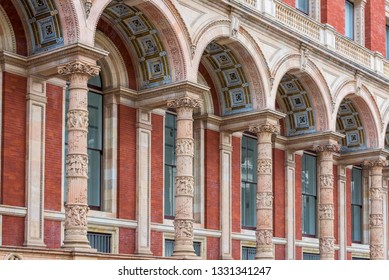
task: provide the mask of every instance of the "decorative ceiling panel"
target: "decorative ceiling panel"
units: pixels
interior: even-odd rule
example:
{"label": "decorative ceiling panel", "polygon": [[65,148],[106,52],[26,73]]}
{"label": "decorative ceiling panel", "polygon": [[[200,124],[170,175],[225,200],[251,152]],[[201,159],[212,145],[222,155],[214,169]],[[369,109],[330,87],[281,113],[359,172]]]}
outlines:
{"label": "decorative ceiling panel", "polygon": [[57,9],[53,0],[18,0],[23,8],[23,12],[26,17],[31,36],[32,44],[32,53],[38,53],[59,47],[64,45],[64,40],[59,17]]}
{"label": "decorative ceiling panel", "polygon": [[169,64],[167,54],[157,30],[148,18],[137,8],[128,6],[120,1],[114,1],[104,10],[104,15],[110,19],[113,23],[119,27],[131,43],[135,51],[139,63],[142,80],[141,89],[153,87],[171,82],[171,73]]}
{"label": "decorative ceiling panel", "polygon": [[340,105],[337,116],[337,120],[336,127],[337,131],[346,135],[346,136],[341,142],[341,152],[346,152],[358,150],[365,147],[365,135],[361,120],[359,114],[356,110],[350,99],[345,98]]}
{"label": "decorative ceiling panel", "polygon": [[282,101],[287,115],[286,119],[287,131],[287,136],[292,136],[306,134],[311,133],[316,131],[315,118],[315,114],[313,109],[311,100],[299,80],[294,76],[290,74],[285,74],[280,83],[278,90],[278,94]]}
{"label": "decorative ceiling panel", "polygon": [[221,87],[222,115],[230,115],[242,112],[251,111],[253,107],[252,104],[252,98],[250,90],[250,87],[243,69],[237,58],[231,50],[216,43],[210,43],[207,47],[203,55],[203,57],[210,66],[212,67]]}

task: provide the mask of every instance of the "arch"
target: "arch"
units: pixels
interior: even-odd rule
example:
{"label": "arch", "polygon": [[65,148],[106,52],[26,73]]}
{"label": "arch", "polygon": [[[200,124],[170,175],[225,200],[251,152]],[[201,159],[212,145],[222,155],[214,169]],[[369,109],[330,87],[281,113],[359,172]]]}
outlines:
{"label": "arch", "polygon": [[4,50],[16,53],[16,39],[14,31],[10,20],[2,6],[0,6],[0,50]]}
{"label": "arch", "polygon": [[[194,44],[196,47],[192,62],[193,69],[199,69],[200,64],[204,53],[209,44],[213,42],[226,46],[233,51],[245,70],[252,91],[253,103],[253,110],[258,110],[270,107],[271,106],[268,102],[268,95],[270,84],[270,75],[267,63],[258,45],[249,33],[243,27],[239,27],[239,31],[234,38],[230,38],[230,25],[231,21],[223,18],[218,19],[212,19],[212,21],[205,24],[197,34],[195,37]],[[197,73],[199,71],[193,71],[193,73]]]}
{"label": "arch", "polygon": [[[146,20],[152,27],[149,31],[156,30],[156,33],[159,38],[161,49],[161,54],[165,51],[170,71],[170,79],[165,74],[165,83],[186,80],[190,58],[190,42],[187,42],[186,34],[189,33],[182,28],[183,24],[179,19],[178,12],[174,9],[174,5],[167,0],[161,1],[146,1],[133,6],[131,1],[111,1],[96,1],[91,10],[91,18],[87,20],[92,22],[93,28],[91,34],[93,43],[95,40],[95,34],[98,23],[102,17],[107,15],[107,13],[111,13],[111,20],[114,15],[118,20],[130,10],[138,10]],[[134,35],[138,38],[136,33],[131,35],[122,37],[130,37]],[[128,44],[132,44],[130,39],[126,40]],[[146,67],[143,71],[148,71]]]}
{"label": "arch", "polygon": [[291,74],[297,78],[307,92],[312,103],[312,106],[316,112],[320,112],[320,117],[316,116],[316,131],[325,131],[331,129],[331,108],[332,100],[330,90],[321,72],[314,62],[308,59],[304,67],[302,67],[301,58],[301,54],[292,54],[282,59],[277,63],[275,65],[274,69],[271,71],[273,79],[273,84],[270,99],[274,107],[277,97],[278,88],[283,78],[287,73]]}
{"label": "arch", "polygon": [[364,132],[366,144],[366,148],[376,148],[384,146],[384,140],[381,133],[381,117],[377,106],[375,102],[374,98],[366,87],[362,85],[357,93],[356,92],[357,86],[356,81],[347,81],[340,85],[339,87],[334,96],[335,96],[334,100],[335,102],[333,107],[334,117],[332,123],[332,128],[336,130],[337,115],[341,107],[342,101],[346,98],[350,100],[355,108],[355,109],[359,114]]}
{"label": "arch", "polygon": [[125,63],[119,51],[113,42],[101,31],[96,31],[96,46],[103,49],[108,51],[109,55],[100,60],[99,63],[101,67],[101,72],[105,74],[102,76],[103,84],[105,89],[108,87],[112,88],[116,88],[120,86],[124,86],[128,87],[128,75]]}
{"label": "arch", "polygon": [[61,25],[63,28],[64,44],[67,45],[75,43],[79,40],[80,36],[80,28],[78,16],[84,15],[82,13],[76,13],[75,2],[79,1],[65,0],[55,0],[56,6],[58,9],[60,17]]}

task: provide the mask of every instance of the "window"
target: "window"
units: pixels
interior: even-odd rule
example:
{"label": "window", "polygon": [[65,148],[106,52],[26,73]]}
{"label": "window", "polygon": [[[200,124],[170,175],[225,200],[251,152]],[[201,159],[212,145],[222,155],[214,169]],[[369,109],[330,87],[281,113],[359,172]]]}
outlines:
{"label": "window", "polygon": [[257,175],[256,173],[257,169],[256,165],[257,157],[257,140],[248,136],[244,135],[242,138],[242,145],[241,168],[241,176],[242,180],[241,185],[241,213],[242,227],[252,228],[256,226],[256,203],[257,181]]}
{"label": "window", "polygon": [[[172,256],[173,255],[174,247],[174,240],[166,239],[165,239],[165,256],[168,257]],[[194,249],[196,256],[201,256],[201,242],[198,242],[194,241],[193,244]]]}
{"label": "window", "polygon": [[345,4],[345,33],[346,37],[351,38],[349,39],[354,39],[354,5],[352,2],[348,1],[346,1]]}
{"label": "window", "polygon": [[309,0],[297,0],[296,3],[296,5],[297,9],[308,15],[309,13]]}
{"label": "window", "polygon": [[[91,209],[96,210],[100,210],[101,206],[102,158],[103,160],[103,97],[100,93],[102,88],[100,76],[92,77],[88,82],[88,86],[89,90],[88,95],[88,129],[87,142],[88,164],[88,204]],[[65,154],[67,154],[68,148],[67,114],[66,113],[65,128]],[[69,93],[66,89],[66,112],[68,111],[69,105]],[[66,176],[65,178],[65,189],[66,187]],[[64,193],[66,196],[66,191]]]}
{"label": "window", "polygon": [[303,253],[303,260],[320,260],[320,256],[319,254],[307,253]]}
{"label": "window", "polygon": [[386,27],[386,58],[389,59],[389,27],[387,24]]}
{"label": "window", "polygon": [[176,116],[168,112],[165,117],[165,167],[164,202],[164,212],[165,218],[174,218],[175,214],[175,187],[176,165],[176,157],[175,153],[176,143],[176,130],[177,132],[176,123]]}
{"label": "window", "polygon": [[254,260],[255,258],[256,252],[256,248],[254,247],[242,247],[242,260]]}
{"label": "window", "polygon": [[362,207],[363,203],[362,188],[362,170],[357,168],[352,168],[351,194],[352,198],[351,204],[352,212],[352,241],[356,243],[362,243]]}
{"label": "window", "polygon": [[112,235],[110,234],[97,233],[93,232],[88,232],[87,235],[90,245],[92,248],[97,249],[98,252],[107,253],[111,253],[111,241]]}
{"label": "window", "polygon": [[317,179],[316,170],[316,157],[312,155],[306,154],[304,152],[302,159],[302,222],[302,230],[304,235],[315,237],[316,233],[316,214],[317,192],[316,183]]}

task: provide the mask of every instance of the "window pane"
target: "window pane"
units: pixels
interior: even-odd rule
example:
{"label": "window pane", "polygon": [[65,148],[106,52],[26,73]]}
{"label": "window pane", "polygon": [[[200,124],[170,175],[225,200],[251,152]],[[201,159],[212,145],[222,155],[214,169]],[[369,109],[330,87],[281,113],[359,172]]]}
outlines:
{"label": "window pane", "polygon": [[246,181],[256,183],[257,181],[256,169],[257,153],[257,140],[253,138],[245,136],[243,136],[242,140],[242,144],[241,169],[242,167],[241,174],[242,178],[241,176],[242,181]]}
{"label": "window pane", "polygon": [[359,206],[353,205],[352,208],[352,241],[357,242],[361,242],[362,240],[362,227],[361,223],[362,213],[362,208]]}
{"label": "window pane", "polygon": [[363,204],[362,197],[362,171],[361,169],[353,168],[352,171],[352,180],[351,184],[352,190],[351,188],[352,196],[352,204],[362,205]]}
{"label": "window pane", "polygon": [[242,260],[254,260],[255,258],[256,252],[256,248],[254,247],[242,247]]}
{"label": "window pane", "polygon": [[165,240],[165,256],[168,257],[172,256],[173,255],[174,245],[174,240]]}
{"label": "window pane", "polygon": [[303,260],[320,260],[320,255],[318,254],[307,253],[303,253]]}
{"label": "window pane", "polygon": [[165,167],[164,202],[164,215],[171,217],[175,216],[175,187],[176,165],[176,158],[175,154],[176,142],[176,116],[172,114],[167,113],[165,117]]}
{"label": "window pane", "polygon": [[303,194],[308,194],[316,196],[316,183],[317,179],[316,170],[316,157],[311,155],[305,154],[303,154],[302,161],[302,190]]}
{"label": "window pane", "polygon": [[88,158],[89,156],[88,163],[88,205],[95,206],[100,206],[100,196],[101,176],[100,172],[101,168],[101,153],[100,151],[92,150],[88,150]]}
{"label": "window pane", "polygon": [[303,195],[302,199],[303,201],[303,210],[302,208],[303,214],[303,219],[302,224],[303,234],[311,235],[315,235],[316,233],[316,197],[313,196]]}
{"label": "window pane", "polygon": [[102,118],[103,114],[102,109],[102,95],[97,94],[89,91],[88,96],[88,109],[89,115],[88,138],[88,148],[98,149],[101,150],[102,148]]}
{"label": "window pane", "polygon": [[165,165],[165,185],[164,192],[165,192],[164,196],[165,200],[164,202],[165,216],[175,216],[175,200],[174,196],[175,186],[174,181],[175,183],[176,168],[174,167]]}
{"label": "window pane", "polygon": [[298,9],[303,12],[307,14],[309,13],[309,0],[297,0],[297,9]]}
{"label": "window pane", "polygon": [[242,199],[241,203],[242,213],[242,226],[251,227],[255,227],[256,223],[256,184],[253,184],[242,182]]}
{"label": "window pane", "polygon": [[352,2],[346,1],[345,4],[345,35],[351,39],[354,39],[354,6]]}

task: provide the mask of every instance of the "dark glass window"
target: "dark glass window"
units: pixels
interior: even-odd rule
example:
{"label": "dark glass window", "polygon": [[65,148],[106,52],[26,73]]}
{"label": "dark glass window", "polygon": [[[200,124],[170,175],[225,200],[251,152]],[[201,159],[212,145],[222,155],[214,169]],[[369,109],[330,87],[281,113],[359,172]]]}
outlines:
{"label": "dark glass window", "polygon": [[317,180],[316,165],[316,157],[308,154],[304,153],[302,159],[302,222],[302,230],[304,235],[312,236],[316,236],[316,213],[317,193],[317,189],[316,184]]}
{"label": "dark glass window", "polygon": [[352,210],[352,241],[358,243],[362,243],[362,208],[363,204],[362,185],[362,170],[357,168],[352,168],[351,194],[352,198],[351,204]]}

